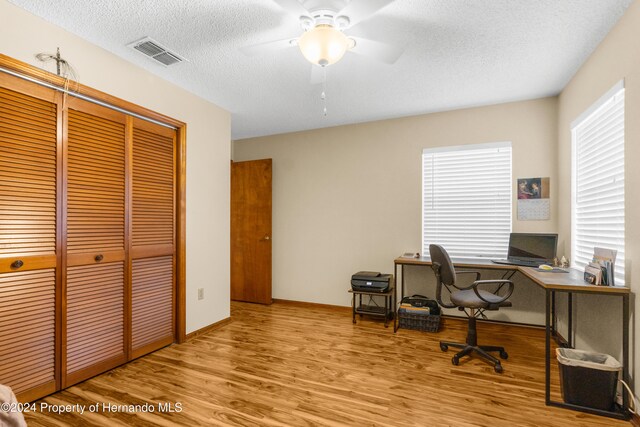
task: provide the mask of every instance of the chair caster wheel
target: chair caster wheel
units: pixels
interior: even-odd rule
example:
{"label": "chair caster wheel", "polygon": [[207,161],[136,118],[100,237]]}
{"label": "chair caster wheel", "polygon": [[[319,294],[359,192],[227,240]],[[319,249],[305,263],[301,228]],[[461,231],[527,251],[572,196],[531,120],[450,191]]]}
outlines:
{"label": "chair caster wheel", "polygon": [[503,350],[504,351],[500,351],[500,358],[505,359],[505,360],[508,359],[508,354],[507,352]]}
{"label": "chair caster wheel", "polygon": [[452,359],[452,364],[456,366],[460,365],[459,364],[459,360],[458,356],[453,356]]}
{"label": "chair caster wheel", "polygon": [[503,372],[503,368],[501,364],[497,363],[496,365],[495,363],[494,369],[496,373],[501,373]]}
{"label": "chair caster wheel", "polygon": [[440,347],[441,351],[446,352],[448,350],[448,346],[445,344],[440,344]]}

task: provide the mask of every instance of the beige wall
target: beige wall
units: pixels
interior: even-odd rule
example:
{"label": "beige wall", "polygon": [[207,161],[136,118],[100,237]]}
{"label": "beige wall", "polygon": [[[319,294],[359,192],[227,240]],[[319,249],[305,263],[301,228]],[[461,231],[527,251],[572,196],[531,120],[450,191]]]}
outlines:
{"label": "beige wall", "polygon": [[[560,186],[559,222],[562,242],[569,253],[571,244],[570,228],[571,202],[571,143],[570,124],[620,80],[624,79],[626,88],[625,97],[625,224],[626,280],[633,293],[637,293],[640,286],[640,194],[637,190],[640,186],[640,171],[637,166],[640,155],[640,72],[640,3],[634,2],[619,22],[561,93],[559,98],[558,171]],[[607,299],[581,296],[576,307],[578,319],[577,341],[579,345],[614,354],[619,354],[621,331],[620,319],[621,313],[619,299]],[[640,363],[638,320],[633,315],[631,341],[634,366]],[[607,316],[592,316],[594,312],[607,313]],[[632,294],[631,303],[633,313],[634,299]],[[637,395],[640,387],[636,387]]]}
{"label": "beige wall", "polygon": [[[633,314],[640,270],[640,192],[640,172],[635,164],[640,157],[640,89],[640,3],[634,2],[620,21],[569,83],[559,97],[319,130],[238,141],[234,142],[234,161],[272,157],[274,161],[274,296],[278,298],[344,305],[350,304],[346,291],[350,274],[361,269],[392,271],[392,258],[405,251],[417,251],[420,247],[420,156],[422,148],[508,140],[513,141],[514,177],[550,176],[552,180],[552,220],[544,222],[519,222],[514,218],[514,231],[560,232],[558,254],[570,256],[571,202],[571,146],[570,123],[616,83],[624,78],[626,90],[625,110],[626,279],[632,290],[631,350],[632,368],[640,362],[638,323]],[[619,299],[579,295],[575,299],[576,346],[621,356],[621,307]],[[500,311],[499,318],[531,323],[543,323],[543,294],[528,282],[519,280],[512,309]],[[434,293],[430,271],[414,269],[408,272],[409,292]],[[560,331],[564,331],[566,313],[560,313]],[[565,308],[566,299],[558,295],[559,308]]]}
{"label": "beige wall", "polygon": [[[421,251],[421,156],[423,148],[503,141],[511,141],[513,145],[513,178],[549,176],[551,180],[552,220],[520,222],[515,217],[516,207],[514,202],[513,231],[553,232],[557,231],[557,181],[556,176],[557,98],[536,100],[317,130],[236,141],[234,145],[234,161],[273,158],[273,293],[275,298],[341,305],[350,305],[348,293],[350,275],[360,270],[392,272],[394,258],[406,251]],[[515,317],[516,321],[543,323],[543,298],[534,298],[536,306],[531,307],[529,296],[539,290],[525,284],[519,290],[515,309],[502,311],[498,316],[504,318]],[[427,268],[407,273],[411,290],[434,296],[434,289],[429,280],[433,275]]]}
{"label": "beige wall", "polygon": [[[0,0],[0,52],[33,65],[41,66],[33,56],[40,52],[53,52],[59,46],[62,54],[77,71],[81,83],[183,121],[187,124],[187,312],[187,333],[229,316],[229,170],[230,148],[230,114],[220,108],[143,70],[84,40],[22,10],[4,0]],[[197,288],[205,288],[205,300],[197,301]]]}

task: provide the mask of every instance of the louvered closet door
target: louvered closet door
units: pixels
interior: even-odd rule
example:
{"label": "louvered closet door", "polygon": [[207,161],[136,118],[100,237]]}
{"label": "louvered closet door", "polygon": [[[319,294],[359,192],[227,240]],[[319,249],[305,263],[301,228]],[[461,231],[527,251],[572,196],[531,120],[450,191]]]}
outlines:
{"label": "louvered closet door", "polygon": [[65,387],[123,363],[126,359],[125,344],[126,340],[125,325],[125,232],[126,228],[125,201],[125,163],[126,117],[122,114],[77,100],[70,100],[67,118],[68,128],[66,138],[66,178],[67,186],[66,209],[66,326],[65,358],[63,364],[65,375]]}
{"label": "louvered closet door", "polygon": [[136,357],[174,342],[175,259],[174,255],[175,183],[175,159],[174,155],[175,131],[135,119],[134,118],[133,139],[132,205],[132,336],[132,357]]}
{"label": "louvered closet door", "polygon": [[21,401],[33,400],[55,391],[57,378],[55,358],[57,258],[57,177],[59,169],[57,151],[58,112],[53,91],[1,74],[0,79],[0,383],[11,387]]}

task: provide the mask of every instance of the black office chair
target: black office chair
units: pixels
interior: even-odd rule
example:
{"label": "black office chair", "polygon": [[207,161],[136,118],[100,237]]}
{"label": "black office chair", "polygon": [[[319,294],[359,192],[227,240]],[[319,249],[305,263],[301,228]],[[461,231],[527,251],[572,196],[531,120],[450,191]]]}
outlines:
{"label": "black office chair", "polygon": [[[439,245],[431,244],[429,248],[433,269],[437,279],[436,299],[441,306],[447,308],[457,308],[468,315],[468,330],[466,344],[440,341],[440,347],[442,351],[447,351],[449,346],[463,349],[453,356],[452,361],[453,365],[458,365],[461,357],[475,353],[494,364],[494,371],[501,374],[503,370],[500,360],[487,352],[498,351],[501,359],[507,359],[508,355],[504,347],[492,346],[479,346],[477,342],[476,317],[481,316],[484,310],[497,310],[502,307],[509,307],[513,304],[508,299],[514,290],[513,282],[509,280],[480,280],[481,274],[475,271],[462,271],[457,274],[463,274],[472,273],[477,275],[473,283],[465,287],[461,287],[456,285],[456,272],[449,256],[445,249]],[[448,289],[450,303],[445,303],[442,299],[442,287]],[[497,287],[493,293],[479,288],[485,285],[496,285]],[[503,291],[503,295],[498,295],[499,291]]]}

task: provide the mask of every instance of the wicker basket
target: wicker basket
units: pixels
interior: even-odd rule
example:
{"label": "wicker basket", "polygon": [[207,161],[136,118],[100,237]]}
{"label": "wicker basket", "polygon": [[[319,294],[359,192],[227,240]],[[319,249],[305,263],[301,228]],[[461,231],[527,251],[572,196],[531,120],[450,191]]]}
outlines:
{"label": "wicker basket", "polygon": [[399,308],[398,313],[399,328],[403,328],[423,331],[432,332],[438,332],[440,324],[441,315],[437,314],[429,314],[411,313]]}

